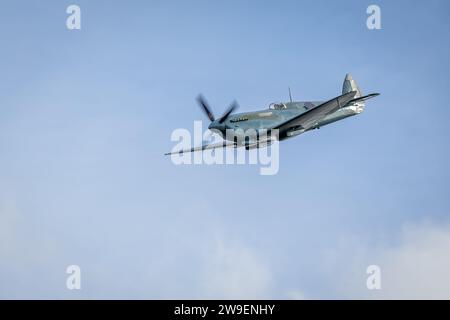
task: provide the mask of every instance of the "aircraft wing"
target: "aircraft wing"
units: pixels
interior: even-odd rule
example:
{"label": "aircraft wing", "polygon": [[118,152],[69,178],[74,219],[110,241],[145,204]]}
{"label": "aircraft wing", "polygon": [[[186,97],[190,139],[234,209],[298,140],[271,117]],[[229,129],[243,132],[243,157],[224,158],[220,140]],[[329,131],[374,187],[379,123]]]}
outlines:
{"label": "aircraft wing", "polygon": [[190,149],[186,149],[167,153],[165,155],[179,154],[186,153],[194,152],[198,151],[202,151],[210,149],[222,148],[231,147],[235,147],[235,146],[234,142],[224,140],[224,141],[216,143],[204,145],[196,147]]}
{"label": "aircraft wing", "polygon": [[315,126],[317,123],[328,115],[338,110],[339,108],[344,106],[354,99],[354,98],[357,93],[356,91],[352,91],[332,99],[312,109],[286,121],[272,128],[273,129],[278,129],[281,135],[290,129],[295,128],[301,130],[307,130]]}

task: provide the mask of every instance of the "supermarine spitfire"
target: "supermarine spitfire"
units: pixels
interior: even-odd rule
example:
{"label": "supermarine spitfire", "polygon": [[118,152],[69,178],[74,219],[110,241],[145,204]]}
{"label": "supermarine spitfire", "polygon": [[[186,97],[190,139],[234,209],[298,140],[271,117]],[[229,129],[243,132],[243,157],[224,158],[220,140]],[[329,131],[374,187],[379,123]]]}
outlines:
{"label": "supermarine spitfire", "polygon": [[[205,99],[200,95],[197,99],[202,109],[211,122],[208,128],[214,132],[218,132],[224,140],[218,143],[207,144],[189,149],[172,152],[167,154],[201,151],[203,150],[227,147],[244,147],[248,150],[267,146],[273,143],[274,139],[281,141],[324,126],[331,123],[362,113],[365,107],[365,101],[379,95],[379,93],[374,93],[364,96],[357,84],[350,74],[347,74],[344,81],[341,95],[325,102],[293,102],[291,97],[289,102],[272,103],[269,108],[264,110],[237,114],[232,114],[238,107],[237,102],[233,103],[221,117],[216,119]],[[245,132],[252,129],[257,133],[255,139],[236,139],[238,132]],[[260,138],[260,132],[270,133],[264,135]],[[269,132],[277,131],[276,137]],[[230,132],[237,132],[230,136]]]}

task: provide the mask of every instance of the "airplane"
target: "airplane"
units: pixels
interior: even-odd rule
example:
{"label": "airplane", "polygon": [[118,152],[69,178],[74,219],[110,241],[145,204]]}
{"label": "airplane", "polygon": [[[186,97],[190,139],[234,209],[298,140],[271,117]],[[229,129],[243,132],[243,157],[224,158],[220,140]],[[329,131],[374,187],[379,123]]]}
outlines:
{"label": "airplane", "polygon": [[[220,118],[215,118],[207,102],[201,95],[197,96],[197,101],[208,118],[211,122],[208,129],[219,134],[224,140],[218,143],[207,144],[188,149],[166,153],[165,155],[178,154],[200,151],[210,149],[232,147],[245,147],[247,150],[264,147],[271,145],[275,139],[282,141],[346,118],[360,114],[364,111],[366,101],[379,95],[379,93],[372,93],[364,96],[351,74],[346,74],[344,81],[341,95],[327,101],[307,101],[293,102],[290,88],[289,90],[290,102],[271,103],[268,109],[258,111],[235,114],[232,113],[239,107],[235,101]],[[256,130],[256,139],[236,139],[237,134],[226,135],[230,132],[244,132],[250,129]],[[267,135],[261,135],[264,139],[259,136],[259,132],[270,132],[278,130],[277,136]]]}

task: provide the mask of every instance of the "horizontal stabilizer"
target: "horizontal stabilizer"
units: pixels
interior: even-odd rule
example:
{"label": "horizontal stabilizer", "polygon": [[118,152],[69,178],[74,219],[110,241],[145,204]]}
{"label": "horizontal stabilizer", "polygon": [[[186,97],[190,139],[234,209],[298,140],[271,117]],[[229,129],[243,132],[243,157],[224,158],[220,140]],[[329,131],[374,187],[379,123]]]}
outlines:
{"label": "horizontal stabilizer", "polygon": [[366,101],[380,95],[379,93],[374,93],[361,97],[356,98],[350,101],[349,104],[355,103],[361,101]]}

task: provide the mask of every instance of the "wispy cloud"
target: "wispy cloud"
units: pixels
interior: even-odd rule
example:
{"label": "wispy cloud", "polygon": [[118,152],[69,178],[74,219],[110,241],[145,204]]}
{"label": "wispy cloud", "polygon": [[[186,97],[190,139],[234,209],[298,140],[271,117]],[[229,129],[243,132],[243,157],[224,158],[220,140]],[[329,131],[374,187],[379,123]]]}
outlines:
{"label": "wispy cloud", "polygon": [[272,279],[269,266],[260,258],[256,252],[249,247],[237,242],[229,243],[222,239],[217,241],[207,261],[204,276],[204,284],[203,289],[207,298],[236,299],[259,299],[268,298],[270,294],[270,287]]}
{"label": "wispy cloud", "polygon": [[[355,251],[355,256],[346,258],[349,262],[349,267],[339,271],[344,277],[335,282],[337,291],[349,298],[398,299],[450,299],[450,278],[448,274],[450,267],[450,224],[438,225],[426,222],[421,224],[409,224],[404,226],[395,244],[366,246],[360,247]],[[382,290],[368,290],[366,286],[366,267],[373,264],[377,265],[381,268]]]}

